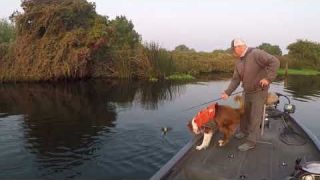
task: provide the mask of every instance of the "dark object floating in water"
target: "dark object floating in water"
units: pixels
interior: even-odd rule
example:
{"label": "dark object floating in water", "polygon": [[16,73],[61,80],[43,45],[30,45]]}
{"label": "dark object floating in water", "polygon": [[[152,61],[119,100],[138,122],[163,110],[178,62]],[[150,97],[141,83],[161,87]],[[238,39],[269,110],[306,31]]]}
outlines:
{"label": "dark object floating in water", "polygon": [[162,127],[161,130],[163,135],[165,135],[170,131],[173,129],[169,127]]}

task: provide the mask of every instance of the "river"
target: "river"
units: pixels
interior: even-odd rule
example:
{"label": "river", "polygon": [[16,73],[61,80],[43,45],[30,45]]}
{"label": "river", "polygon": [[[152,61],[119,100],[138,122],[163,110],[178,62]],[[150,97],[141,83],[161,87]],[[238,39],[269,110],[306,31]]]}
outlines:
{"label": "river", "polygon": [[[219,97],[221,91],[227,87],[229,80],[218,76],[209,79],[189,83],[116,81],[112,80],[91,80],[83,82],[71,82],[32,84],[4,84],[0,86],[0,178],[24,178],[57,179],[77,178],[130,179],[148,179],[190,140],[191,136],[186,127],[186,123],[204,106],[185,111],[186,109]],[[288,95],[297,108],[293,116],[320,138],[320,113],[320,76],[289,76],[288,79],[275,81],[271,86],[271,90]],[[230,99],[219,103],[235,106],[234,102]],[[170,130],[165,134],[160,130],[165,126]]]}

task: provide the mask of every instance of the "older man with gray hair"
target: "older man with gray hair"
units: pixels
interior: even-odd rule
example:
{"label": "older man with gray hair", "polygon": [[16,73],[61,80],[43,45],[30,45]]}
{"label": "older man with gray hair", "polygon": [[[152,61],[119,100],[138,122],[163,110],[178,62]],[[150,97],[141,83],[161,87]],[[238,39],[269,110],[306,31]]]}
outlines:
{"label": "older man with gray hair", "polygon": [[257,140],[260,135],[260,125],[262,121],[263,110],[264,104],[266,100],[270,83],[276,78],[277,71],[280,65],[280,63],[278,59],[262,50],[254,48],[247,47],[246,43],[240,39],[234,39],[231,43],[231,47],[233,51],[234,56],[237,58],[232,79],[227,89],[221,93],[221,98],[226,100],[239,85],[241,81],[244,93],[245,107],[245,111],[244,116],[241,117],[240,126],[240,131],[234,135],[239,139],[246,137],[247,141],[243,144],[237,148],[241,151],[246,151],[255,148]]}

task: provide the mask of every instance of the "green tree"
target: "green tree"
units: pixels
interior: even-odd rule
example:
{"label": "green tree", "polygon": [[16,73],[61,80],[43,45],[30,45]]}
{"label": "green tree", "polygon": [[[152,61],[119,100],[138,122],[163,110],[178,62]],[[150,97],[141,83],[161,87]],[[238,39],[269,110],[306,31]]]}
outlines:
{"label": "green tree", "polygon": [[213,50],[212,53],[226,53],[227,50],[217,49],[215,50]]}
{"label": "green tree", "polygon": [[109,34],[107,17],[100,16],[95,11],[95,4],[82,0],[23,0],[21,5],[24,11],[23,13],[15,13],[11,18],[16,24],[17,33],[16,40],[13,44],[15,51],[15,57],[12,62],[8,65],[10,68],[3,67],[7,72],[0,78],[3,80],[12,77],[19,80],[47,80],[70,79],[86,78],[91,76],[94,57],[100,49],[104,49],[108,44]]}
{"label": "green tree", "polygon": [[8,43],[14,40],[15,38],[15,29],[14,24],[10,23],[6,20],[4,19],[0,19],[0,44],[3,43]]}
{"label": "green tree", "polygon": [[136,54],[141,45],[141,36],[135,31],[133,23],[124,16],[117,16],[116,18],[110,21],[111,36],[110,39],[110,55],[111,63],[108,68],[112,73],[115,76],[122,78],[131,78],[137,74],[138,69],[139,65],[137,65],[138,59],[137,61],[138,55]]}
{"label": "green tree", "polygon": [[8,61],[9,57],[11,57],[9,54],[11,45],[14,40],[16,35],[15,31],[15,27],[14,24],[11,23],[4,19],[0,19],[0,62],[0,66],[4,66],[1,63],[5,62],[3,61]]}
{"label": "green tree", "polygon": [[176,46],[174,50],[177,51],[194,52],[196,51],[192,48],[190,48],[183,44]]}
{"label": "green tree", "polygon": [[296,40],[298,41],[289,45],[288,45],[287,49],[289,50],[288,54],[290,58],[300,63],[302,67],[304,65],[309,66],[320,69],[320,45],[318,42],[314,42],[306,40]]}
{"label": "green tree", "polygon": [[131,20],[130,21],[124,16],[118,16],[113,20],[111,20],[110,25],[113,32],[112,39],[112,46],[115,48],[120,48],[125,45],[129,45],[131,48],[135,48],[136,46],[140,44],[141,40],[141,36],[134,30],[134,26]]}
{"label": "green tree", "polygon": [[267,52],[273,55],[276,55],[281,56],[282,54],[282,52],[279,46],[277,45],[272,45],[268,43],[262,43],[261,45],[256,48],[258,48]]}

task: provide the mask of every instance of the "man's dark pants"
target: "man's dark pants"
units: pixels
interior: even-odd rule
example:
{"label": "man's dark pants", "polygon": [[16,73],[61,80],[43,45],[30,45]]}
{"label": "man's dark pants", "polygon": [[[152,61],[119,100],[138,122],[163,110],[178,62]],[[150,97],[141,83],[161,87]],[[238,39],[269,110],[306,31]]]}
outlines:
{"label": "man's dark pants", "polygon": [[240,131],[248,135],[246,140],[256,143],[260,136],[260,127],[262,120],[263,111],[264,105],[265,104],[268,92],[267,89],[265,90],[254,92],[249,92],[244,94],[244,98],[245,112],[243,116],[241,117],[240,126]]}

